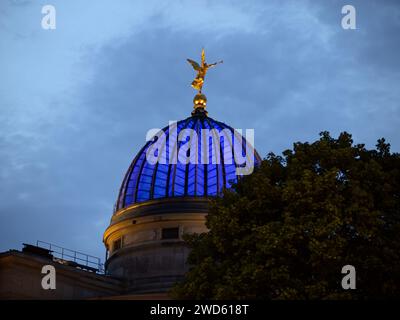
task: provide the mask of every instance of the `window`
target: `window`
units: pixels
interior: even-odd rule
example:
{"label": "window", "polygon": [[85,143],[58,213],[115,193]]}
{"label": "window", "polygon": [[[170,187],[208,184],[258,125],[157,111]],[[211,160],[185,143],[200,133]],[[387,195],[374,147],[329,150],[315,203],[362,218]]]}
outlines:
{"label": "window", "polygon": [[177,227],[175,228],[163,228],[162,231],[162,239],[179,239],[179,228]]}
{"label": "window", "polygon": [[122,242],[121,238],[118,239],[113,242],[113,252],[117,251],[117,250],[121,249],[122,243]]}

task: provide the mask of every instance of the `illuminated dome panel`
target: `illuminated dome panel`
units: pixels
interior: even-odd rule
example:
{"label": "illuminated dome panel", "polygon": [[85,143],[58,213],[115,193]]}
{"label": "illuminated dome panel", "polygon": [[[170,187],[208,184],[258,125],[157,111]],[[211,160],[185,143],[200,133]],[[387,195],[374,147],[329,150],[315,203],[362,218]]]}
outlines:
{"label": "illuminated dome panel", "polygon": [[[136,203],[144,202],[148,200],[175,197],[199,197],[216,196],[222,193],[223,189],[232,187],[232,183],[236,183],[238,178],[235,170],[241,166],[235,162],[232,140],[237,139],[242,147],[242,156],[246,155],[246,140],[234,129],[205,115],[196,115],[177,122],[173,128],[169,126],[162,129],[166,141],[164,153],[166,159],[170,159],[170,152],[177,152],[183,145],[188,144],[189,139],[177,142],[177,137],[184,129],[193,129],[197,135],[197,139],[192,139],[191,146],[194,140],[197,140],[198,160],[208,156],[208,161],[195,161],[186,164],[179,161],[170,161],[153,163],[147,159],[146,154],[153,148],[157,138],[147,142],[134,159],[127,172],[122,183],[115,209],[117,211]],[[207,145],[202,138],[202,129],[217,129],[219,137],[210,137]],[[254,165],[258,166],[262,160],[254,149]],[[187,156],[191,158],[195,156],[188,151]],[[206,145],[209,151],[203,152]],[[172,159],[175,154],[171,154]]]}

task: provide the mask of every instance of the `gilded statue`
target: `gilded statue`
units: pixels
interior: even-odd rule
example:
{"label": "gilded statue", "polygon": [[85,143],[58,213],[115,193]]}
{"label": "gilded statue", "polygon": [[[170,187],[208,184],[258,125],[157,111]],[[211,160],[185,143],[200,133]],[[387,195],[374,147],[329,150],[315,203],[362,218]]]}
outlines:
{"label": "gilded statue", "polygon": [[208,69],[213,67],[220,63],[224,63],[223,62],[222,60],[218,62],[210,64],[205,63],[205,52],[203,47],[201,55],[201,63],[200,65],[196,62],[190,59],[186,59],[192,66],[197,73],[196,77],[191,84],[192,87],[197,90],[201,93],[202,87],[204,83],[204,79]]}

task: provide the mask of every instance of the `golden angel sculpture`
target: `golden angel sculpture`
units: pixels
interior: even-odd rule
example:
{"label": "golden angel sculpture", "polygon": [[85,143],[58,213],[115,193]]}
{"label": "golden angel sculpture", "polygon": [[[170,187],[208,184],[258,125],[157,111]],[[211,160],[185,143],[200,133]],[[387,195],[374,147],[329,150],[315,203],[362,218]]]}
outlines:
{"label": "golden angel sculpture", "polygon": [[192,87],[197,90],[201,93],[202,87],[204,83],[204,79],[208,69],[213,67],[218,64],[223,62],[222,60],[218,62],[210,64],[205,63],[205,53],[204,49],[202,49],[201,58],[201,65],[200,65],[196,62],[190,59],[186,60],[191,64],[195,71],[197,71],[197,75],[196,77],[191,84]]}

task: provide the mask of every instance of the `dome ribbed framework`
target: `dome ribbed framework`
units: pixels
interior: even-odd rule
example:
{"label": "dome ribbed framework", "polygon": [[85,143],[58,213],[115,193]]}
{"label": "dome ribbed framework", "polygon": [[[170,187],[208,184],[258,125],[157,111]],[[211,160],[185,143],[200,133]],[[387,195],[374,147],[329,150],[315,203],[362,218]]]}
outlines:
{"label": "dome ribbed framework", "polygon": [[[221,135],[217,137],[218,143],[214,143],[210,136],[209,151],[209,160],[208,164],[201,163],[197,164],[190,163],[186,164],[180,162],[174,163],[150,163],[146,158],[146,153],[157,139],[149,140],[135,157],[124,178],[115,207],[115,212],[134,204],[156,199],[175,197],[201,197],[216,196],[222,193],[224,188],[230,188],[237,180],[236,169],[239,165],[234,162],[232,142],[228,143],[228,131],[233,139],[239,139],[242,146],[244,155],[246,141],[237,131],[223,123],[201,114],[194,114],[193,116],[176,123],[176,130],[170,130],[169,126],[162,129],[168,142],[171,138],[176,146],[177,136],[183,129],[193,129],[197,133],[199,160],[202,148],[201,129],[216,129]],[[254,149],[254,166],[260,165],[261,159]],[[166,142],[166,159],[170,158],[169,144]],[[179,141],[176,150],[180,149],[188,141]],[[213,157],[219,156],[219,161],[213,161]],[[224,161],[231,158],[233,161]],[[214,148],[219,148],[219,151]]]}

